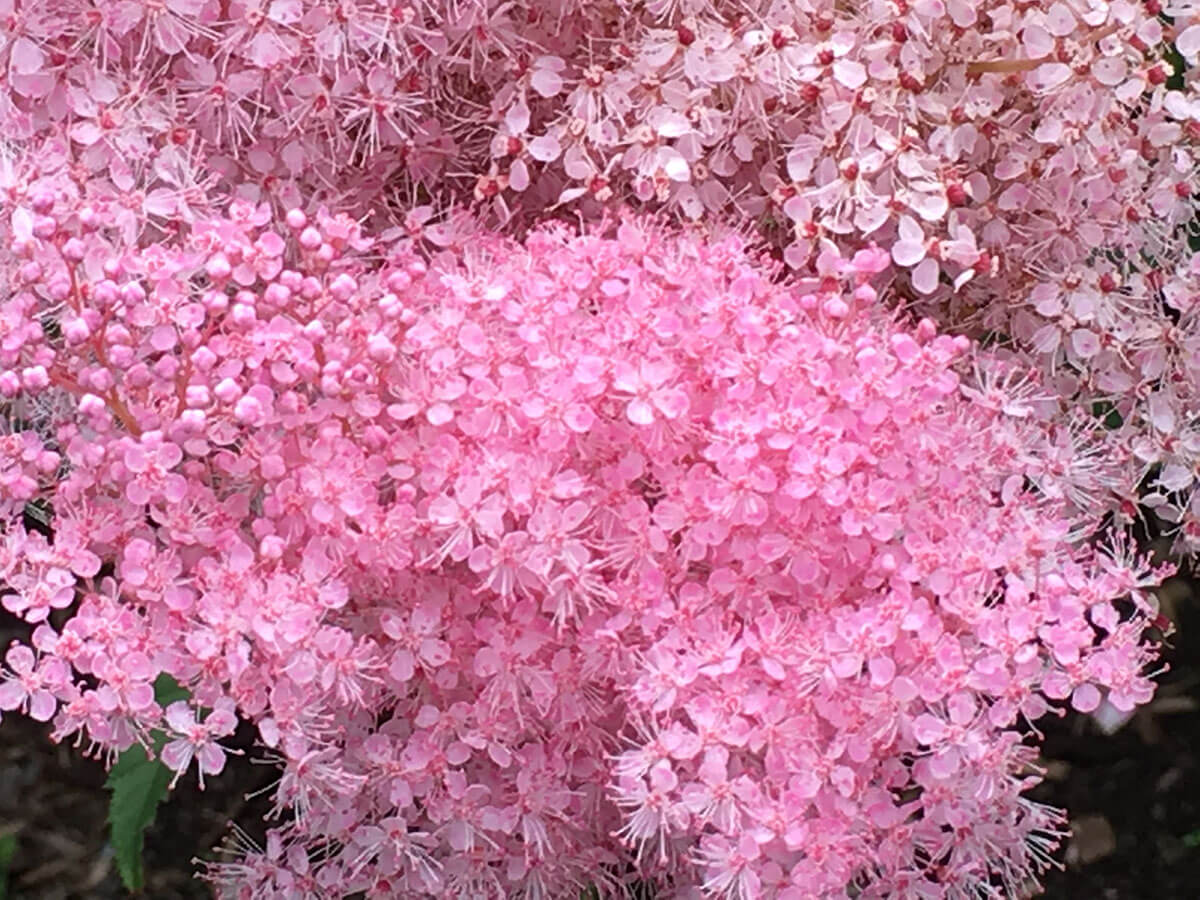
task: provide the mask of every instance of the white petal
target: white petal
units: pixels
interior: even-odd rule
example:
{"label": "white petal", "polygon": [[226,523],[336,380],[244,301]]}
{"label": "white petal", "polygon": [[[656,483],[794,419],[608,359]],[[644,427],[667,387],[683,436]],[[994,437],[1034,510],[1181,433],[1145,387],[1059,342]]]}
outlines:
{"label": "white petal", "polygon": [[927,257],[912,271],[912,282],[915,289],[919,292],[927,295],[933,293],[938,286],[939,274],[939,266],[936,260]]}
{"label": "white petal", "polygon": [[531,76],[530,85],[536,93],[545,98],[550,98],[555,96],[563,89],[563,80],[557,72],[547,68],[537,68]]}
{"label": "white petal", "polygon": [[660,166],[671,181],[687,181],[690,176],[690,167],[686,159],[677,151],[671,148],[662,148],[659,152]]}
{"label": "white petal", "polygon": [[1073,75],[1073,70],[1067,65],[1060,63],[1045,63],[1032,72],[1029,78],[1031,85],[1035,90],[1044,91],[1052,90],[1068,82]]}
{"label": "white petal", "polygon": [[[1120,57],[1105,57],[1095,61],[1092,66],[1093,77],[1101,84],[1110,87],[1120,84],[1127,74],[1127,65],[1124,59]],[[1200,26],[1195,26],[1195,30],[1200,31]]]}
{"label": "white petal", "polygon": [[863,85],[866,81],[866,71],[863,65],[853,60],[842,59],[833,64],[833,74],[836,80],[848,89],[855,90]]}
{"label": "white petal", "polygon": [[945,196],[937,194],[916,193],[910,203],[910,207],[926,221],[939,221],[945,216],[949,208],[948,202]]}
{"label": "white petal", "polygon": [[505,115],[505,122],[511,134],[518,135],[525,133],[530,123],[530,111],[523,98],[516,101],[509,109]]}
{"label": "white petal", "polygon": [[1070,8],[1063,3],[1057,1],[1050,8],[1047,14],[1046,21],[1047,28],[1055,37],[1065,37],[1073,32],[1077,26],[1076,19]]}
{"label": "white petal", "polygon": [[538,137],[529,142],[528,149],[531,156],[535,159],[542,162],[551,162],[555,160],[561,155],[562,149],[558,140],[552,135],[547,134]]}
{"label": "white petal", "polygon": [[24,75],[35,73],[41,70],[45,62],[45,54],[38,45],[28,38],[20,37],[13,43],[10,53],[10,64],[16,73]]}
{"label": "white petal", "polygon": [[899,236],[901,241],[911,243],[915,242],[920,243],[924,241],[925,237],[923,230],[919,224],[910,215],[903,215],[900,219],[898,225]]}
{"label": "white petal", "polygon": [[1200,54],[1200,25],[1192,25],[1184,30],[1176,39],[1175,45],[1180,54],[1191,63],[1196,62],[1197,55]]}
{"label": "white petal", "polygon": [[517,192],[521,192],[527,189],[530,183],[530,181],[527,165],[521,160],[517,160],[512,166],[509,173],[509,184],[512,189]]}
{"label": "white petal", "polygon": [[691,124],[687,118],[679,112],[660,106],[652,110],[647,121],[660,137],[673,138],[679,137],[691,131]]}
{"label": "white petal", "polygon": [[892,257],[897,266],[912,267],[926,258],[926,250],[923,242],[899,241],[892,248]]}

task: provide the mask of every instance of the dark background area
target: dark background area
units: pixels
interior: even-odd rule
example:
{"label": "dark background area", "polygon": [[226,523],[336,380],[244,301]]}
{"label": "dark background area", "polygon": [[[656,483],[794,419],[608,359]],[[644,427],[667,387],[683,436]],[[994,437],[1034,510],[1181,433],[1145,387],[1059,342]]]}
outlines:
{"label": "dark background area", "polygon": [[[1157,697],[1112,735],[1107,735],[1089,718],[1077,715],[1041,721],[1046,779],[1032,798],[1068,809],[1074,833],[1058,855],[1065,868],[1048,874],[1043,897],[1055,900],[1182,900],[1200,896],[1200,611],[1195,578],[1173,577],[1159,593],[1164,610],[1178,626],[1164,655],[1170,670],[1162,676]],[[81,749],[48,741],[48,726],[8,713],[0,724],[0,874],[7,868],[8,900],[106,900],[125,897],[107,845],[105,773],[101,762],[84,758]],[[270,784],[275,776],[271,767],[252,764],[253,752],[229,757],[226,771],[201,793],[192,772],[161,807],[145,842],[146,896],[152,900],[188,900],[212,896],[209,886],[193,877],[195,857],[213,858],[233,819],[255,832],[266,808],[265,798],[246,800],[246,795]],[[27,629],[0,611],[0,650]],[[251,729],[243,725],[233,743],[251,751]],[[3,861],[5,843],[13,853],[6,866]]]}

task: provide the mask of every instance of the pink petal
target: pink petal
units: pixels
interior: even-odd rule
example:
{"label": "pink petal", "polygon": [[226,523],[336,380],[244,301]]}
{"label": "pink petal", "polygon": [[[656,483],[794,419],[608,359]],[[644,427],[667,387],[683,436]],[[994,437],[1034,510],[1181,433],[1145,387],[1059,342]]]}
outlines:
{"label": "pink petal", "polygon": [[630,422],[639,425],[649,425],[653,423],[654,419],[653,409],[650,404],[643,400],[639,399],[634,399],[628,404],[626,410],[626,415]]}
{"label": "pink petal", "polygon": [[654,404],[667,419],[677,419],[686,413],[690,405],[687,393],[681,389],[668,389],[656,392],[654,396]]}
{"label": "pink petal", "polygon": [[39,722],[49,721],[54,715],[57,708],[57,700],[50,692],[42,690],[34,693],[31,698],[30,709],[30,717]]}
{"label": "pink petal", "polygon": [[938,263],[931,257],[927,257],[916,266],[912,273],[912,282],[915,289],[924,294],[932,294],[938,285],[940,269]]}
{"label": "pink petal", "polygon": [[189,767],[193,754],[192,745],[186,741],[179,740],[168,743],[160,752],[160,761],[174,772],[181,773]]}
{"label": "pink petal", "polygon": [[1089,713],[1097,709],[1100,705],[1102,698],[1098,689],[1093,684],[1084,684],[1079,686],[1073,691],[1071,699],[1072,705],[1078,712]]}
{"label": "pink petal", "polygon": [[226,755],[223,749],[215,744],[207,744],[200,749],[198,756],[200,769],[203,774],[219,775],[225,765]]}
{"label": "pink petal", "polygon": [[28,38],[20,37],[13,44],[10,53],[10,63],[14,71],[19,74],[26,75],[35,73],[42,69],[45,63],[45,55],[38,45]]}
{"label": "pink petal", "polygon": [[196,725],[196,716],[186,701],[177,701],[170,704],[165,711],[165,718],[168,725],[175,731],[181,733],[186,733]]}
{"label": "pink petal", "polygon": [[26,700],[26,693],[20,682],[13,680],[0,684],[0,710],[7,710],[9,711],[17,709]]}

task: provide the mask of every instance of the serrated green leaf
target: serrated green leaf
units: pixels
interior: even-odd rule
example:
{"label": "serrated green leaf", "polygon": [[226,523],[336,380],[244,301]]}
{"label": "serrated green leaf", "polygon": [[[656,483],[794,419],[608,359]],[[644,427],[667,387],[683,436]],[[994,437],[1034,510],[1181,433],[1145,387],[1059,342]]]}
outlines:
{"label": "serrated green leaf", "polygon": [[172,777],[172,772],[160,762],[149,758],[141,746],[135,745],[122,753],[109,774],[106,787],[113,792],[109,807],[110,840],[114,853],[114,860],[123,883],[130,892],[140,892],[144,886],[144,873],[142,857],[145,831],[153,823],[158,806],[165,797]]}
{"label": "serrated green leaf", "polygon": [[[174,773],[156,759],[150,759],[142,747],[136,744],[121,754],[109,773],[106,786],[112,793],[109,808],[110,839],[118,872],[127,889],[136,894],[144,888],[144,870],[142,857],[145,832],[154,821],[158,806],[166,796]],[[154,685],[156,702],[164,708],[171,703],[188,698],[190,693],[165,672],[157,678]],[[165,742],[165,734],[155,731],[150,738],[155,752],[160,751]]]}

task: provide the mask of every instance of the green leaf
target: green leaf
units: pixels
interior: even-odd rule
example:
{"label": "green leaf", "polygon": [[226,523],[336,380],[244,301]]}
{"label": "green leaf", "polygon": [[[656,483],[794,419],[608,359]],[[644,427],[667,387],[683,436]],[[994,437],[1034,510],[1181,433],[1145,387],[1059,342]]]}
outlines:
{"label": "green leaf", "polygon": [[17,835],[12,832],[0,835],[0,900],[6,900],[8,893],[9,879],[11,863],[17,849]]}
{"label": "green leaf", "polygon": [[[154,821],[158,806],[166,796],[174,773],[157,760],[149,758],[141,746],[136,744],[121,754],[109,773],[106,786],[112,793],[109,808],[110,839],[118,872],[126,888],[136,894],[144,889],[143,851],[145,831]],[[161,707],[188,698],[189,693],[170,676],[163,673],[155,682],[155,698]],[[156,754],[165,743],[165,735],[154,731],[152,742]]]}
{"label": "green leaf", "polygon": [[164,708],[171,703],[188,699],[190,695],[187,689],[183,687],[169,674],[164,673],[159,675],[154,684],[155,698],[156,702]]}
{"label": "green leaf", "polygon": [[159,761],[149,759],[140,745],[135,745],[122,753],[109,775],[106,786],[112,793],[109,809],[110,838],[118,871],[127,889],[136,893],[144,888],[144,874],[142,856],[145,830],[153,823],[158,805],[165,798],[173,773]]}

